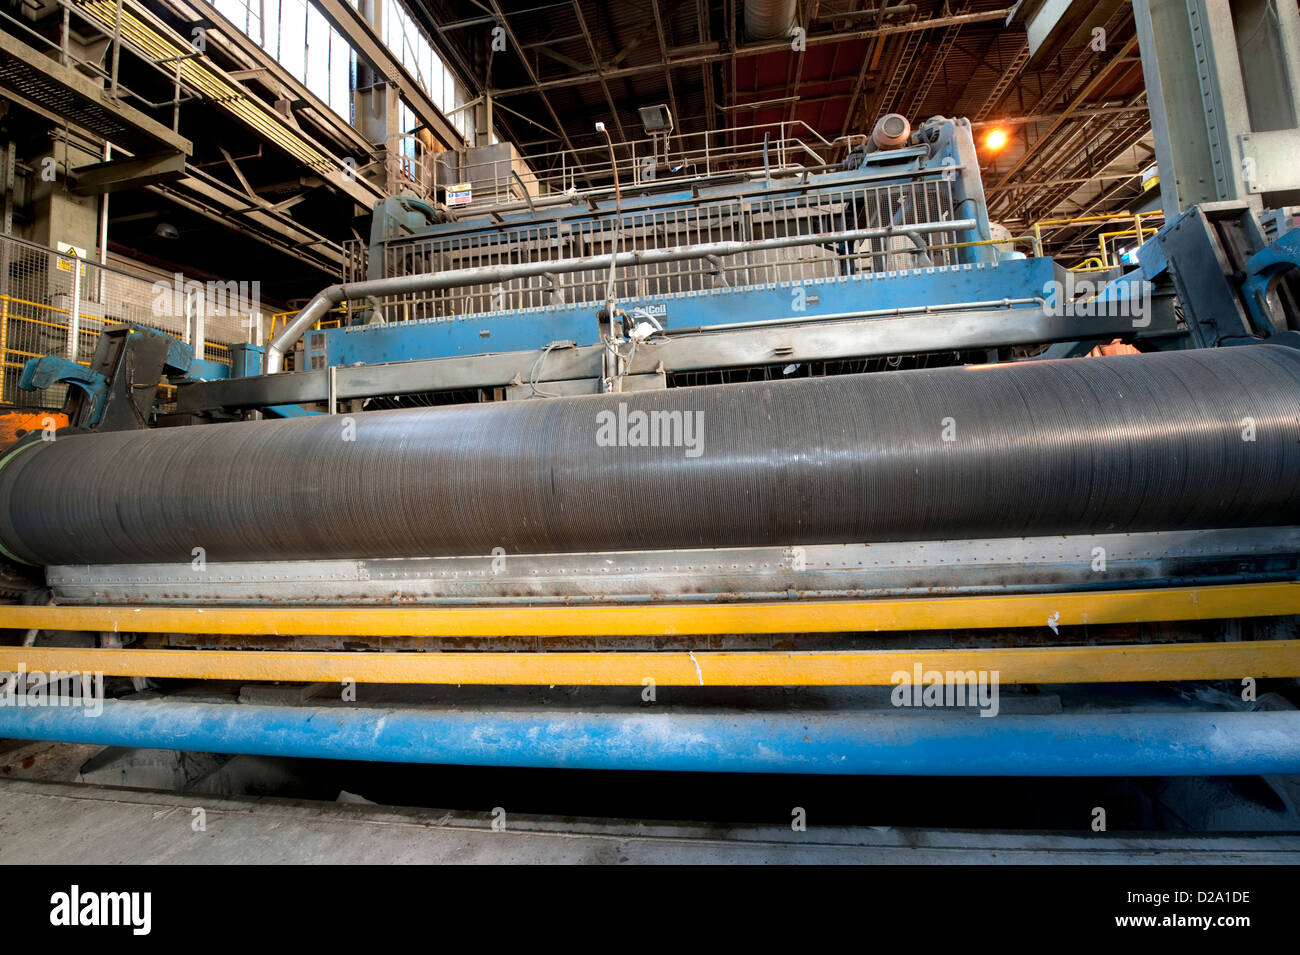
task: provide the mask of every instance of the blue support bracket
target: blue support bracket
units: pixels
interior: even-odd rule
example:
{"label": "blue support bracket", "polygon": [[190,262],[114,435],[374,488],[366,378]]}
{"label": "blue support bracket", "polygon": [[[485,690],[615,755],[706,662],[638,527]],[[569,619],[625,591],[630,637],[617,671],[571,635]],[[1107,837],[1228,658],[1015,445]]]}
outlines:
{"label": "blue support bracket", "polygon": [[261,374],[265,353],[265,347],[248,344],[234,344],[230,346],[231,362],[229,377],[234,378],[254,376]]}
{"label": "blue support bracket", "polygon": [[1247,276],[1242,285],[1243,295],[1256,328],[1269,328],[1273,326],[1271,309],[1268,300],[1270,288],[1279,276],[1293,268],[1300,267],[1300,227],[1289,231],[1261,250],[1250,256],[1246,263]]}
{"label": "blue support bracket", "polygon": [[192,347],[182,341],[171,336],[142,326],[132,325],[133,334],[150,334],[166,339],[167,345],[167,353],[164,370],[168,374],[182,374],[188,371],[194,359],[194,352]]}
{"label": "blue support bracket", "polygon": [[92,427],[97,424],[104,411],[108,389],[108,380],[104,375],[68,359],[48,355],[38,358],[29,359],[24,365],[19,380],[19,388],[26,391],[37,391],[61,384],[80,389],[87,395],[90,405],[90,410],[85,422],[86,426]]}

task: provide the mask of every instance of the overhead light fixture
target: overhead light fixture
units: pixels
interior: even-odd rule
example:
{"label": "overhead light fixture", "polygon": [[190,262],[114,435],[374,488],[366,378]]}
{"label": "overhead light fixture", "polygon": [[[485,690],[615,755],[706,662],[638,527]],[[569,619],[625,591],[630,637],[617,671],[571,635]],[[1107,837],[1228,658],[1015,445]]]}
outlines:
{"label": "overhead light fixture", "polygon": [[170,240],[174,240],[179,238],[179,230],[172,224],[168,222],[160,222],[155,226],[154,235],[157,237]]}
{"label": "overhead light fixture", "polygon": [[985,138],[985,144],[987,148],[994,151],[1002,149],[1006,145],[1008,138],[1006,132],[998,127],[989,132]]}
{"label": "overhead light fixture", "polygon": [[673,119],[671,113],[666,105],[660,104],[658,105],[640,107],[638,110],[644,131],[650,135],[665,135],[671,132],[673,128]]}

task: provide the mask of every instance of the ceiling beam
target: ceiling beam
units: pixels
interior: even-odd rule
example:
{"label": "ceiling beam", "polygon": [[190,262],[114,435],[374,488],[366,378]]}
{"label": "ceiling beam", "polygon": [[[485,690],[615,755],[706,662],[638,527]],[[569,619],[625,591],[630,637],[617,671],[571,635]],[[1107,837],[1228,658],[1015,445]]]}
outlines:
{"label": "ceiling beam", "polygon": [[664,63],[664,75],[668,93],[670,110],[675,122],[680,122],[683,118],[679,113],[672,77],[672,68],[668,65],[667,44],[663,21],[658,0],[650,0],[654,18],[661,59]]}
{"label": "ceiling beam", "polygon": [[[521,46],[518,38],[502,10],[497,0],[488,0],[492,11],[496,17],[516,55],[533,84],[537,89],[541,99],[553,122],[563,144],[573,157],[575,165],[582,170],[583,175],[591,182],[591,175],[579,157],[578,153],[550,99],[539,87],[538,77]],[[496,93],[486,93],[483,95],[496,96]]]}
{"label": "ceiling beam", "polygon": [[600,82],[610,113],[621,141],[627,142],[627,137],[622,124],[621,118],[608,84],[604,77],[600,56],[582,10],[581,0],[572,0],[572,9],[580,28]]}
{"label": "ceiling beam", "polygon": [[[540,93],[562,88],[595,84],[614,79],[663,71],[665,64],[674,68],[727,61],[732,57],[749,57],[790,50],[789,40],[740,45],[734,51],[713,49],[702,51],[692,47],[670,49],[668,62],[658,62],[538,81],[534,79],[530,85],[496,89],[491,92],[495,98]],[[832,32],[806,35],[807,46],[834,44],[941,28],[957,24],[983,23],[1004,20],[1012,8],[935,18],[902,24],[892,24],[870,29],[842,32]],[[701,44],[707,47],[716,47],[716,44]]]}
{"label": "ceiling beam", "polygon": [[1137,46],[1137,37],[1133,36],[1124,46],[1115,57],[1108,61],[1078,93],[1064,111],[1061,112],[1046,133],[1034,140],[1012,166],[995,185],[986,191],[986,196],[990,197],[1008,188],[1011,181],[1028,163],[1038,150],[1069,118],[1080,107],[1110,79],[1110,74],[1116,65],[1123,62],[1127,56]]}

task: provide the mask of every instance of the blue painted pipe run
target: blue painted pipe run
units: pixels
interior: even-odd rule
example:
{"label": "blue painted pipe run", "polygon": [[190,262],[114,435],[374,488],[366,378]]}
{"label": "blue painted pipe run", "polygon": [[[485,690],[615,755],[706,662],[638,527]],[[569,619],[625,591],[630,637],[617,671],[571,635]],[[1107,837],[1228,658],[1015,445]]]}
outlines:
{"label": "blue painted pipe run", "polygon": [[1266,712],[978,716],[970,713],[867,713],[844,711],[809,713],[591,712],[548,710],[478,713],[440,709],[312,708],[154,701],[106,701],[97,718],[78,708],[0,708],[0,737],[243,754],[401,762],[552,768],[841,774],[1064,776],[1300,774],[1300,711]]}

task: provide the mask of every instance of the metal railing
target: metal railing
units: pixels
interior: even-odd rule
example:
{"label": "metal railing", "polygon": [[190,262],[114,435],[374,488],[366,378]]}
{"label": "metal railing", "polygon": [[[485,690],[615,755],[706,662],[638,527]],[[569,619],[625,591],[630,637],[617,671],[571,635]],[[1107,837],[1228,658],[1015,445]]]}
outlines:
{"label": "metal railing", "polygon": [[342,241],[343,260],[340,272],[341,280],[344,284],[361,281],[367,278],[369,251],[368,243],[362,239],[349,238]]}
{"label": "metal railing", "polygon": [[[384,276],[403,276],[607,255],[618,249],[629,252],[723,242],[755,242],[789,236],[808,236],[807,243],[698,260],[638,264],[617,270],[615,293],[619,299],[640,299],[671,294],[954,264],[958,262],[958,232],[931,228],[953,220],[953,182],[939,174],[932,178],[761,198],[743,197],[571,221],[560,220],[466,234],[418,237],[385,246]],[[542,306],[596,303],[605,299],[609,271],[594,269],[566,274],[513,278],[503,282],[443,289],[381,301],[386,321],[435,320]],[[850,243],[826,242],[819,237],[856,229],[892,228],[893,235]],[[911,231],[920,224],[929,227],[924,235]]]}
{"label": "metal railing", "polygon": [[524,192],[532,198],[612,189],[616,176],[623,188],[650,184],[663,185],[694,180],[723,173],[748,172],[779,173],[822,166],[868,137],[859,133],[828,140],[802,120],[728,127],[724,129],[650,137],[553,151],[497,155],[486,161],[475,161],[475,149],[459,149],[458,180],[474,184],[471,213],[497,205],[519,203]]}
{"label": "metal railing", "polygon": [[418,136],[411,134],[394,134],[387,137],[385,155],[386,193],[391,196],[409,194],[423,200],[428,200],[434,197],[436,182],[434,157]]}
{"label": "metal railing", "polygon": [[[96,0],[57,0],[63,12],[57,41],[37,31],[26,21],[0,10],[5,28],[26,43],[46,52],[63,65],[75,65],[80,71],[100,78],[106,84],[105,96],[117,100],[132,99],[151,109],[171,108],[173,112],[173,131],[178,127],[176,112],[182,104],[202,98],[203,92],[183,78],[176,52],[187,59],[196,55],[193,51],[178,50],[165,57],[142,56],[143,62],[175,85],[171,99],[155,103],[121,82],[118,74],[124,37],[122,7]],[[84,39],[87,29],[103,37],[107,45],[106,49]],[[98,56],[90,57],[77,55],[88,50],[101,50]],[[73,35],[84,37],[76,42],[69,42]],[[107,12],[99,10],[101,5],[108,7]]]}
{"label": "metal railing", "polygon": [[[314,324],[312,330],[335,328],[342,326],[345,322],[348,311],[347,306],[341,306]],[[267,331],[268,338],[273,337],[277,330],[286,327],[293,318],[297,315],[298,311],[274,312],[270,317],[270,321]]]}
{"label": "metal railing", "polygon": [[29,393],[18,389],[18,379],[27,360],[53,354],[89,365],[102,329],[131,322],[161,331],[191,344],[200,357],[229,365],[229,344],[254,340],[262,317],[234,311],[221,283],[200,283],[174,277],[171,281],[153,280],[8,236],[0,236],[0,408],[53,408],[63,405],[65,385]]}
{"label": "metal railing", "polygon": [[[1096,227],[1113,222],[1131,224],[1132,228],[1102,232],[1098,239],[1100,256],[1088,257],[1071,271],[1098,271],[1111,268],[1119,262],[1112,262],[1106,240],[1122,236],[1134,236],[1140,245],[1144,236],[1154,234],[1159,229],[1143,225],[1148,218],[1165,219],[1161,210],[1135,213],[1124,211],[1114,213],[1037,221],[1032,227],[1035,255],[1043,255],[1044,231],[1048,232],[1080,226]],[[1096,257],[1100,264],[1095,267],[1088,265]]]}

